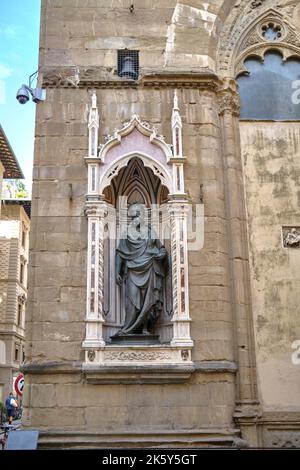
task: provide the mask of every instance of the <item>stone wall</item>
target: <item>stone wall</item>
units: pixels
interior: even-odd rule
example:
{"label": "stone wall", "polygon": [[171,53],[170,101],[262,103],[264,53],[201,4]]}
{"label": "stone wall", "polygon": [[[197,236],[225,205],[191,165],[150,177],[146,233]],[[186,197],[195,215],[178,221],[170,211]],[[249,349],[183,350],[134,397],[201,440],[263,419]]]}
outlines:
{"label": "stone wall", "polygon": [[245,187],[247,200],[248,224],[251,259],[251,278],[259,383],[262,402],[266,411],[283,409],[287,411],[295,409],[299,411],[299,396],[298,392],[300,384],[299,365],[293,364],[292,357],[293,352],[292,343],[300,338],[300,328],[298,314],[298,300],[300,288],[300,276],[299,272],[300,248],[287,248],[283,246],[282,227],[300,227],[299,207],[300,169],[300,135],[298,123],[258,123],[242,122],[240,127],[245,177]]}
{"label": "stone wall", "polygon": [[162,69],[166,67],[195,69],[204,68],[215,69],[217,34],[221,28],[223,22],[235,2],[231,0],[221,1],[183,0],[179,3],[175,0],[135,0],[133,13],[129,12],[130,3],[126,0],[105,1],[97,0],[89,0],[83,3],[78,0],[50,0],[42,2],[42,20],[40,60],[44,66],[80,66],[84,67],[95,66],[108,75],[116,68],[116,50],[125,48],[141,50],[140,63],[142,68]]}

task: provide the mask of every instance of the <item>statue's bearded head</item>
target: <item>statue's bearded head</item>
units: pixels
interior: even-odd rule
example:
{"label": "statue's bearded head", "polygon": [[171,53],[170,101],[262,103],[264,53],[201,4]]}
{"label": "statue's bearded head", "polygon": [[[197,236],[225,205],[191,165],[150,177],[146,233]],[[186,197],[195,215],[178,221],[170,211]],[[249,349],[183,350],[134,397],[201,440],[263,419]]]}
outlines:
{"label": "statue's bearded head", "polygon": [[132,220],[128,221],[128,227],[127,231],[130,238],[135,240],[140,239],[144,239],[148,238],[148,232],[147,215],[145,205],[140,203],[132,203],[128,209],[128,218]]}
{"label": "statue's bearded head", "polygon": [[128,209],[128,216],[132,218],[133,219],[138,217],[142,220],[144,220],[145,212],[145,205],[140,203],[134,203],[130,205]]}

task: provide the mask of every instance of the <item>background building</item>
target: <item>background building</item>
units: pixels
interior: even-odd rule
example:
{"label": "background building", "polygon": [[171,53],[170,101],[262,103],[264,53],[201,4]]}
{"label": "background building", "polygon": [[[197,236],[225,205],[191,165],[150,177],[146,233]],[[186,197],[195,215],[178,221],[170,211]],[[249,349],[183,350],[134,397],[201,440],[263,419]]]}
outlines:
{"label": "background building", "polygon": [[[13,380],[18,374],[25,357],[25,304],[27,297],[27,267],[29,251],[30,201],[8,198],[5,192],[5,198],[1,197],[0,238],[0,401],[4,400],[6,395],[13,390]],[[4,178],[13,179],[24,178],[21,170],[2,128],[0,126],[0,158],[4,171]]]}
{"label": "background building", "polygon": [[[89,0],[82,2],[42,1],[40,48],[40,81],[47,90],[47,100],[37,106],[33,194],[28,331],[26,374],[26,426],[43,429],[39,445],[86,446],[170,446],[209,445],[298,446],[300,437],[299,292],[300,230],[299,199],[300,146],[299,141],[300,6],[293,0],[156,1],[112,2]],[[121,326],[124,310],[114,271],[115,242],[106,242],[110,219],[121,195],[168,207],[171,239],[168,249],[172,259],[171,281],[163,315],[157,329],[163,344],[150,346],[110,344],[109,337]],[[186,237],[186,215],[189,205],[204,207],[204,224],[204,245],[190,251]]]}
{"label": "background building", "polygon": [[24,178],[22,171],[19,165],[15,155],[1,125],[0,126],[0,194],[2,197],[2,190],[3,178],[8,179],[15,179]]}

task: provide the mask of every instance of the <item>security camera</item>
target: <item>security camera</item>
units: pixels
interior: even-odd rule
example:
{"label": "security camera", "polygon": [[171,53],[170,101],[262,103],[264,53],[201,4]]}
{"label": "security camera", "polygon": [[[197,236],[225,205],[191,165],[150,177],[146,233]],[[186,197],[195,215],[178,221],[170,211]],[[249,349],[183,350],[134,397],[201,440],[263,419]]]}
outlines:
{"label": "security camera", "polygon": [[29,77],[29,86],[23,84],[21,88],[18,91],[16,97],[19,103],[22,104],[26,104],[29,100],[31,95],[33,102],[38,103],[45,100],[46,98],[46,90],[36,87],[37,88],[32,88],[31,86],[32,82],[36,77],[38,73],[38,71],[37,71]]}
{"label": "security camera", "polygon": [[38,103],[41,101],[44,101],[46,98],[46,90],[44,90],[40,88],[34,88],[36,89],[32,89],[31,94],[32,94],[32,98],[33,102]]}
{"label": "security camera", "polygon": [[30,96],[29,92],[25,86],[23,85],[18,91],[16,97],[19,103],[22,104],[26,104],[29,100]]}

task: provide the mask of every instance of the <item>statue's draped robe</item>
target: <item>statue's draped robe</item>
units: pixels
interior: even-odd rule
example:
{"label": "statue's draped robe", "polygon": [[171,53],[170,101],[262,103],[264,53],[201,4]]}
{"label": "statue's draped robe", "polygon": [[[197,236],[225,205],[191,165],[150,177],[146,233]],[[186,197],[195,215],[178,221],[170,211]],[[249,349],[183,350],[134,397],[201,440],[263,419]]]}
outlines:
{"label": "statue's draped robe", "polygon": [[[151,238],[151,232],[149,228],[148,235],[149,238],[133,240],[130,237],[121,239],[116,254],[116,264],[121,267],[124,283],[122,287],[125,291],[125,320],[124,324],[118,334],[126,334],[141,333],[145,325],[149,326],[155,322],[162,308],[163,302],[163,278],[166,276],[168,268],[168,256],[165,249],[159,240]],[[161,259],[154,259],[159,254],[164,255]]]}

